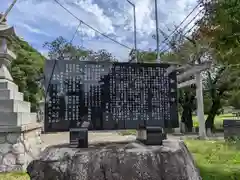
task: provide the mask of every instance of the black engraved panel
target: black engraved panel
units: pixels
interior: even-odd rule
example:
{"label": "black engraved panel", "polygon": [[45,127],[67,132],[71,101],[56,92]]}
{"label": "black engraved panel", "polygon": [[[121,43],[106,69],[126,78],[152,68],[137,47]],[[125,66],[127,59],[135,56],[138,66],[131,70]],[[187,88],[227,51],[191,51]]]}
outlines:
{"label": "black engraved panel", "polygon": [[45,90],[48,86],[48,91],[45,106],[45,131],[66,131],[70,128],[79,127],[83,121],[90,121],[90,129],[99,130],[122,129],[136,129],[140,124],[145,125],[156,125],[164,127],[178,127],[177,98],[176,72],[164,77],[165,70],[170,65],[164,64],[149,64],[117,63],[85,61],[69,61],[65,60],[57,61],[51,82],[49,83],[52,69],[55,61],[47,60],[45,67]]}
{"label": "black engraved panel", "polygon": [[[103,118],[108,119],[108,115],[107,102],[110,95],[107,95],[109,87],[108,86],[109,83],[104,81],[108,81],[109,72],[111,67],[111,63],[107,63],[101,62],[101,63],[85,61],[73,61],[61,60],[56,63],[54,72],[48,90],[45,106],[45,131],[66,131],[70,128],[79,127],[83,121],[90,121],[90,129],[103,129]],[[51,72],[55,61],[51,60],[47,60],[45,67],[45,89],[47,89],[51,75]]]}
{"label": "black engraved panel", "polygon": [[177,99],[177,95],[176,72],[172,73],[168,76],[165,76],[166,68],[170,66],[166,64],[143,64],[115,63],[112,68],[112,74],[110,77],[110,103],[112,115],[113,119],[116,120],[119,129],[129,129],[138,128],[139,124],[144,125],[167,127],[178,127]]}

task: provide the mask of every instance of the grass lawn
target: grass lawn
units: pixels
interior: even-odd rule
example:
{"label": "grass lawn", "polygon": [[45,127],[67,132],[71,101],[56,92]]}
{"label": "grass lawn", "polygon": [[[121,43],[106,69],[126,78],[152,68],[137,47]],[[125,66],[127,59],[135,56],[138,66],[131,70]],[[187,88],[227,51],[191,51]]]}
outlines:
{"label": "grass lawn", "polygon": [[[223,120],[226,119],[236,119],[233,114],[223,114],[215,117],[215,123],[214,121],[216,129],[222,131],[223,129]],[[134,135],[136,134],[136,130],[124,130],[119,133],[122,135]],[[193,116],[193,123],[194,127],[198,126],[198,121],[196,116]],[[205,120],[207,117],[207,115],[205,115]]]}
{"label": "grass lawn", "polygon": [[203,179],[204,180],[240,180],[240,142],[236,144],[225,143],[224,141],[209,141],[191,140],[187,140],[185,141],[195,160],[197,165],[200,170],[200,173]]}
{"label": "grass lawn", "polygon": [[29,176],[25,173],[4,173],[0,174],[0,180],[30,180]]}
{"label": "grass lawn", "polygon": [[[223,120],[226,119],[236,119],[233,114],[229,113],[230,114],[222,114],[218,116],[215,117],[215,125],[216,129],[223,129]],[[198,121],[196,116],[193,116],[194,125],[195,127],[198,126]],[[205,120],[207,117],[207,115],[205,115]]]}

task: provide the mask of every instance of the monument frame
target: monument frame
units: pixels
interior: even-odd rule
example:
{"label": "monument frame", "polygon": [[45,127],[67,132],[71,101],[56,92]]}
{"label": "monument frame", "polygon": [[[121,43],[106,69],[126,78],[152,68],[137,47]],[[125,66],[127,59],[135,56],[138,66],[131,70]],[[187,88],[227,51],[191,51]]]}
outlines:
{"label": "monument frame", "polygon": [[[47,125],[48,121],[46,118],[50,109],[48,105],[49,100],[48,98],[54,95],[50,95],[50,93],[53,93],[51,86],[55,85],[58,86],[58,92],[54,91],[55,95],[64,92],[60,92],[61,88],[66,90],[67,87],[60,83],[66,80],[66,75],[64,80],[64,78],[59,76],[61,74],[65,74],[61,71],[68,71],[63,66],[74,65],[79,68],[85,66],[92,66],[92,71],[96,74],[85,75],[78,72],[78,74],[70,73],[72,78],[75,79],[72,81],[76,82],[76,78],[80,78],[82,82],[80,84],[84,86],[86,94],[86,88],[90,85],[95,93],[98,93],[98,97],[92,98],[92,102],[84,102],[91,106],[96,106],[96,103],[103,103],[97,105],[102,111],[106,111],[114,114],[117,106],[120,108],[125,107],[122,112],[129,114],[127,108],[133,108],[130,106],[134,106],[135,110],[139,110],[139,108],[151,108],[152,104],[145,101],[151,100],[150,94],[156,93],[152,97],[156,99],[156,95],[162,100],[158,100],[155,104],[165,101],[166,104],[158,104],[161,106],[167,108],[167,107],[172,108],[169,113],[168,122],[165,120],[166,122],[162,119],[160,124],[157,120],[155,124],[163,127],[168,126],[177,127],[178,125],[176,108],[177,104],[176,99],[177,99],[176,84],[176,76],[175,72],[166,77],[167,76],[162,77],[165,69],[170,65],[166,64],[156,64],[158,65],[142,63],[144,64],[136,63],[118,63],[86,61],[71,61],[61,60],[57,62],[55,73],[53,73],[53,78],[49,84],[50,72],[54,64],[54,60],[48,60],[45,71],[45,88],[50,87],[49,91],[46,98],[45,124]],[[130,126],[128,122],[127,124],[118,124],[119,126],[115,128],[113,127],[107,127],[107,125],[99,129],[97,128],[92,128],[96,130],[127,129],[136,129],[137,127],[136,123]],[[161,70],[162,75],[158,76],[152,75],[153,79],[146,79],[151,76],[149,73],[155,73],[152,71],[156,71],[157,75]],[[133,100],[144,101],[144,102],[135,103],[129,103],[130,99],[128,98],[132,98]],[[78,99],[82,100],[87,97],[80,97],[84,93],[75,92],[73,93],[78,93]],[[138,92],[138,88],[144,89],[146,85],[148,89],[152,91],[148,93],[145,88],[145,90]],[[54,131],[54,127],[50,129],[45,125],[45,131]],[[94,68],[94,66],[104,66],[105,70],[101,69]],[[133,93],[140,96],[139,98],[135,97],[136,98],[130,97]],[[161,80],[168,84],[162,85],[160,81],[162,81],[156,77],[161,78],[165,78]],[[110,107],[106,110],[103,106],[108,103]],[[154,125],[154,122],[150,120],[148,125]],[[98,80],[91,79],[91,76],[96,76]],[[71,96],[68,91],[63,93],[67,93],[67,97]],[[132,119],[131,114],[125,119]],[[144,116],[142,119],[140,124],[144,123]],[[170,123],[171,119],[175,119],[174,123]],[[121,116],[118,111],[115,115]],[[61,80],[56,80],[57,75]],[[95,83],[95,89],[91,86]],[[89,79],[83,80],[84,76]],[[148,74],[146,68],[150,69]],[[138,75],[135,73],[142,73],[142,75]],[[76,87],[80,88],[80,85],[76,85]],[[120,97],[125,93],[126,96]],[[121,104],[120,98],[124,103]],[[119,121],[125,123],[128,121]],[[63,129],[59,129],[59,131],[64,131]],[[165,109],[164,112],[166,112],[169,110]],[[116,85],[114,81],[118,81]],[[165,87],[165,92],[161,91],[164,89]],[[83,107],[83,103],[79,106]],[[166,82],[163,80],[167,78]],[[149,103],[143,105],[143,103]],[[159,111],[157,108],[155,111]],[[143,111],[138,113],[144,113]],[[164,92],[166,97],[161,97],[165,95]],[[116,72],[120,70],[121,72]],[[100,73],[98,75],[95,73]],[[153,88],[158,88],[154,90]],[[156,118],[160,119],[161,117]],[[133,114],[135,113],[129,112]],[[145,96],[149,95],[148,97]],[[160,108],[162,107],[155,107]]]}
{"label": "monument frame", "polygon": [[[46,92],[45,111],[45,132],[68,131],[76,133],[75,129],[77,128],[81,131],[81,123],[90,121],[88,130],[109,130],[134,129],[145,130],[147,134],[160,133],[164,133],[164,128],[171,128],[178,127],[177,98],[177,83],[176,72],[165,75],[166,69],[171,65],[167,64],[137,63],[94,61],[59,60],[47,60],[45,67],[45,89],[50,90]],[[48,115],[53,105],[49,106],[49,102],[53,102],[53,94],[59,97],[61,93],[65,98],[66,106],[62,107],[56,107],[53,109],[59,109],[63,114],[63,109],[69,111],[74,110],[75,121],[76,122],[66,119],[66,115],[61,119],[59,115],[52,117],[54,123]],[[69,110],[69,103],[76,100],[69,101],[70,94],[77,96],[78,102],[79,112],[75,107],[71,106],[71,110]],[[101,128],[97,128],[93,125],[92,112],[97,112],[99,120],[96,121],[101,123]],[[72,79],[70,84],[72,83],[71,87],[76,86],[74,92],[70,92],[68,87],[63,85],[67,78]],[[92,111],[89,119],[89,112],[81,116],[82,122],[79,122],[76,121],[77,113],[81,114],[85,109],[87,112]],[[94,84],[92,88],[97,97],[91,96],[82,96],[92,92],[88,87],[90,83],[90,87]],[[56,86],[54,92],[52,86]],[[59,99],[54,102],[61,102]],[[76,81],[82,82],[76,84]],[[78,89],[82,89],[81,93]],[[154,139],[162,139],[160,137]],[[85,102],[80,103],[80,100]],[[140,116],[132,118],[137,115]],[[50,72],[54,69],[53,73]],[[82,130],[85,131],[84,127]],[[85,106],[87,102],[87,107]]]}

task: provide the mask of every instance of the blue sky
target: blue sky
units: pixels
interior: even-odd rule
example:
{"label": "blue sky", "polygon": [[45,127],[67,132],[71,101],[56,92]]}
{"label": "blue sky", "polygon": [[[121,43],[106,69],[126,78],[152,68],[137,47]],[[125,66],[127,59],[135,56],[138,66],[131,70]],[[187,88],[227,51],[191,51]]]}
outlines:
{"label": "blue sky", "polygon": [[[17,4],[14,7],[7,18],[9,24],[14,26],[17,34],[22,37],[27,41],[35,48],[45,55],[47,54],[47,50],[42,47],[44,42],[54,40],[57,36],[62,36],[69,40],[71,39],[79,23],[79,21],[73,17],[52,0],[18,0]],[[59,0],[64,6],[80,19],[103,33],[124,44],[131,48],[134,47],[133,34],[133,10],[131,5],[125,0]],[[137,34],[137,38],[138,48],[142,50],[151,49],[155,49],[156,46],[152,36],[155,32],[154,9],[154,0],[131,0],[136,6]],[[178,25],[193,8],[196,4],[198,0],[158,0],[159,14],[158,12],[159,22],[159,28],[168,34],[171,34],[168,29],[173,30],[175,25]],[[109,40],[85,26],[86,25],[81,25],[73,43],[82,47],[94,50],[105,49],[122,61],[126,61],[130,50],[115,43]],[[13,0],[1,0],[0,12],[4,12]],[[199,11],[195,11],[184,24],[187,24]],[[162,44],[160,48],[165,47]],[[163,39],[162,35],[159,39]]]}

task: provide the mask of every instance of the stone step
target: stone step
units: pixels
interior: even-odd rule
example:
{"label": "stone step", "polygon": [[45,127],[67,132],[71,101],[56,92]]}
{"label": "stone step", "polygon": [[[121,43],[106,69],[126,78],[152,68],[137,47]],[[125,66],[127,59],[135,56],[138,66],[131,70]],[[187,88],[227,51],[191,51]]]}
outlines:
{"label": "stone step", "polygon": [[18,126],[31,123],[36,123],[37,121],[37,117],[36,113],[19,112],[0,112],[0,127],[3,126]]}
{"label": "stone step", "polygon": [[18,100],[14,100],[10,99],[8,100],[0,100],[0,112],[30,112],[30,102]]}
{"label": "stone step", "polygon": [[2,79],[0,79],[0,89],[7,89],[12,90],[16,92],[18,92],[18,86],[14,83],[10,81]]}
{"label": "stone step", "polygon": [[23,101],[23,93],[17,91],[13,91],[6,89],[0,89],[0,100],[5,100],[12,99],[19,100]]}

